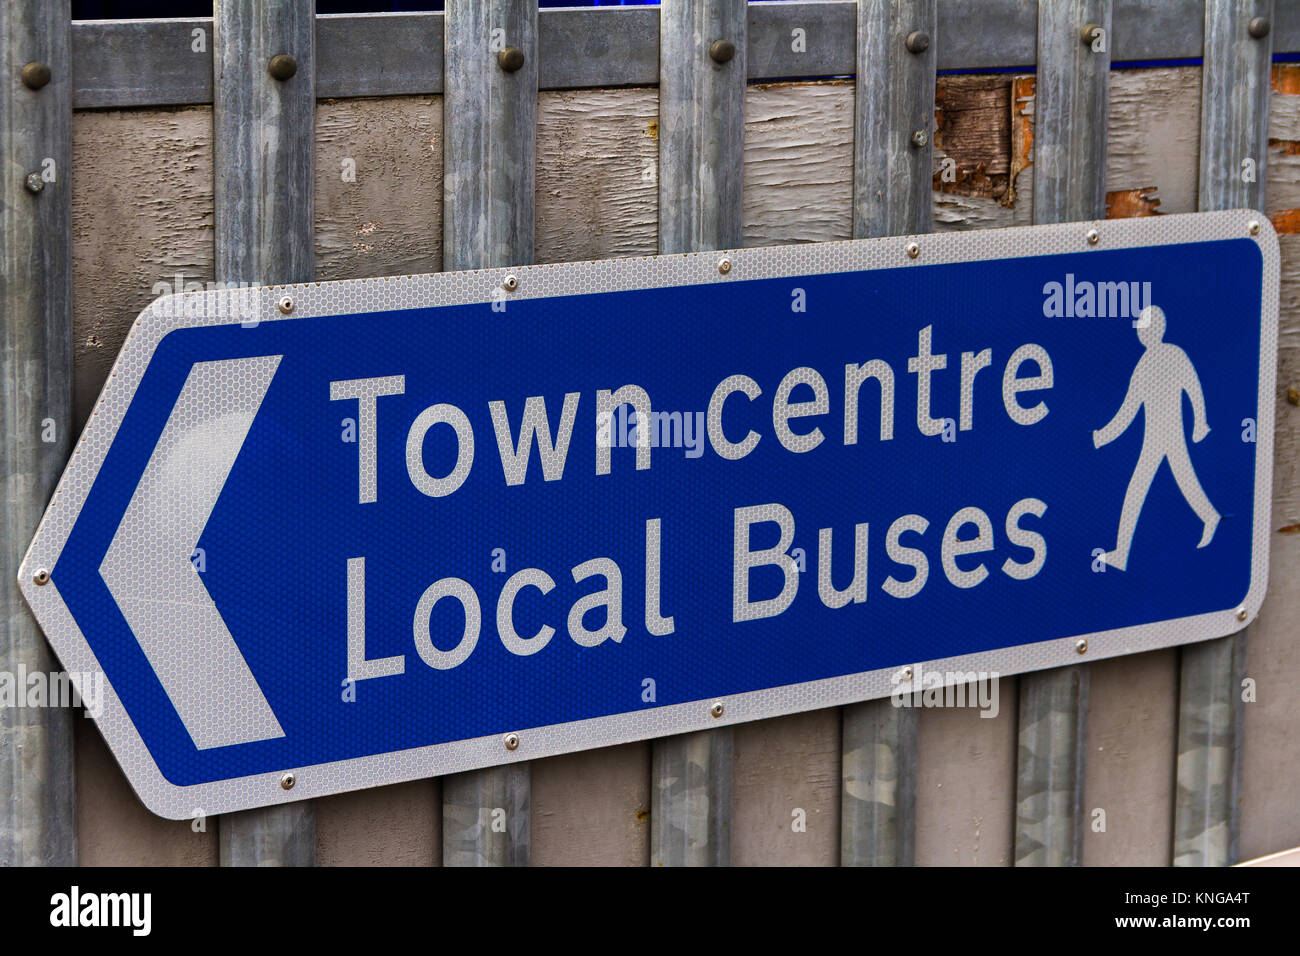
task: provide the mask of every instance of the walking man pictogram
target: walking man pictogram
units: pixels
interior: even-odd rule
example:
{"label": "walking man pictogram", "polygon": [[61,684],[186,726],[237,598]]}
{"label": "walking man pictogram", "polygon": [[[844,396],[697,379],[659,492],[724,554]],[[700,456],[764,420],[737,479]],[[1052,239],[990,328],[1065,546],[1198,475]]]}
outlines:
{"label": "walking man pictogram", "polygon": [[1119,570],[1125,570],[1136,524],[1156,472],[1166,458],[1182,494],[1204,525],[1198,549],[1210,544],[1221,517],[1206,496],[1190,462],[1183,426],[1182,395],[1186,391],[1193,408],[1192,442],[1200,443],[1209,432],[1202,389],[1195,369],[1183,349],[1163,341],[1166,323],[1163,311],[1154,304],[1142,310],[1136,323],[1138,337],[1146,349],[1134,369],[1123,404],[1109,423],[1093,433],[1094,446],[1098,448],[1118,438],[1129,427],[1141,407],[1144,413],[1144,435],[1141,453],[1124,497],[1115,549],[1104,554],[1104,562]]}

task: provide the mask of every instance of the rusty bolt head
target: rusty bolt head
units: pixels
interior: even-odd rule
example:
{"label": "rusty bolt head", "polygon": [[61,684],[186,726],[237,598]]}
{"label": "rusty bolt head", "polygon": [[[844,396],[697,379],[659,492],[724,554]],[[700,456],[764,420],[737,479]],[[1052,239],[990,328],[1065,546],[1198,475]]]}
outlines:
{"label": "rusty bolt head", "polygon": [[917,130],[912,134],[911,139],[912,144],[919,148],[925,147],[929,141],[928,133],[924,130]]}
{"label": "rusty bolt head", "polygon": [[1082,43],[1086,46],[1091,46],[1095,39],[1097,33],[1103,28],[1095,23],[1089,23],[1084,26],[1080,32]]}
{"label": "rusty bolt head", "polygon": [[906,48],[910,53],[917,54],[925,52],[928,48],[930,44],[930,38],[927,33],[920,31],[911,31],[906,38]]}
{"label": "rusty bolt head", "polygon": [[21,74],[22,83],[32,90],[39,90],[50,82],[52,76],[50,68],[45,63],[34,61],[26,64],[22,67]]}
{"label": "rusty bolt head", "polygon": [[525,61],[525,55],[523,51],[516,47],[508,47],[497,54],[497,60],[500,68],[506,72],[511,73],[520,69],[523,65]]}
{"label": "rusty bolt head", "polygon": [[25,186],[28,191],[34,194],[38,194],[43,190],[45,183],[40,173],[36,172],[31,172],[25,178]]}
{"label": "rusty bolt head", "polygon": [[1250,20],[1248,26],[1248,31],[1251,37],[1255,39],[1263,39],[1270,33],[1271,27],[1271,23],[1269,19],[1265,17],[1257,17]]}
{"label": "rusty bolt head", "polygon": [[293,56],[286,54],[277,54],[270,59],[268,66],[268,72],[275,79],[279,81],[287,81],[297,73],[297,62]]}
{"label": "rusty bolt head", "polygon": [[722,258],[718,264],[718,270],[720,274],[727,275],[731,270],[732,266],[731,261],[727,258]]}
{"label": "rusty bolt head", "polygon": [[711,59],[720,64],[724,64],[732,60],[735,54],[735,46],[731,41],[723,39],[714,41],[710,46],[709,51]]}

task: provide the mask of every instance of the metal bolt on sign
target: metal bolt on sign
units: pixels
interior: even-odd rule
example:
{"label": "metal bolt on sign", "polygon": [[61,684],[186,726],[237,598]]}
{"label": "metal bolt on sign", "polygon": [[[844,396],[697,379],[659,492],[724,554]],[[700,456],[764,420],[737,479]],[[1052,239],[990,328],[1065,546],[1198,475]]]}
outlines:
{"label": "metal bolt on sign", "polygon": [[525,63],[525,53],[517,47],[508,47],[497,53],[497,62],[501,69],[508,73],[517,72]]}
{"label": "metal bolt on sign", "polygon": [[1085,235],[1086,240],[1089,245],[1096,245],[1099,241],[1099,232],[1095,229],[1089,229]]}
{"label": "metal bolt on sign", "polygon": [[283,314],[287,315],[293,312],[295,305],[294,301],[291,297],[286,295],[279,299],[277,305],[278,310]]}
{"label": "metal bolt on sign", "polygon": [[48,65],[37,60],[24,65],[21,71],[22,82],[30,89],[34,91],[42,88],[50,82],[52,74]]}

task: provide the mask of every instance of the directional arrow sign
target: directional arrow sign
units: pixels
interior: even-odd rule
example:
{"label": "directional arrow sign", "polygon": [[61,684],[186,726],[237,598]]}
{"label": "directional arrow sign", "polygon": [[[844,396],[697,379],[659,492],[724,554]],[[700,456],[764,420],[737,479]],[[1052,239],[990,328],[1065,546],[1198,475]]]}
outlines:
{"label": "directional arrow sign", "polygon": [[20,586],[141,799],[159,815],[186,818],[879,697],[921,706],[934,687],[1223,636],[1245,626],[1261,607],[1267,575],[1279,268],[1276,238],[1262,214],[1233,212],[193,294],[159,299],[137,319],[20,570]]}

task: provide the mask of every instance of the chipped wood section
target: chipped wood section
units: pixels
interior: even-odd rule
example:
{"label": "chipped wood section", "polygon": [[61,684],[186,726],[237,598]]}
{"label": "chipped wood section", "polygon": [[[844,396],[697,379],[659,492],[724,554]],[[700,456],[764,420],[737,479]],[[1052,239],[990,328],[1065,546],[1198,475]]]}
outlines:
{"label": "chipped wood section", "polygon": [[1294,63],[1277,63],[1272,66],[1271,77],[1272,92],[1279,94],[1300,95],[1300,64]]}
{"label": "chipped wood section", "polygon": [[1161,201],[1156,194],[1157,190],[1155,185],[1141,188],[1112,191],[1106,193],[1106,219],[1114,219],[1160,215],[1159,205]]}
{"label": "chipped wood section", "polygon": [[836,866],[840,859],[840,789],[841,720],[838,708],[737,725],[734,738],[733,857],[734,865]]}
{"label": "chipped wood section", "polygon": [[74,343],[74,428],[79,434],[134,318],[159,294],[172,291],[175,283],[214,281],[212,110],[208,107],[177,110],[104,111],[74,114],[72,129],[72,227]]}
{"label": "chipped wood section", "polygon": [[654,255],[657,250],[658,92],[652,88],[617,90],[586,90],[543,92],[539,97],[537,148],[535,260],[539,263],[590,260],[623,256]]}
{"label": "chipped wood section", "polygon": [[1196,212],[1198,169],[1201,85],[1199,66],[1111,71],[1111,100],[1107,147],[1107,193],[1141,189],[1148,198],[1159,203],[1159,213]]}
{"label": "chipped wood section", "polygon": [[316,113],[316,279],[327,280],[435,272],[442,269],[442,105],[440,97],[405,97],[388,99],[329,100],[318,103]]}
{"label": "chipped wood section", "polygon": [[854,113],[854,88],[851,80],[800,84],[784,83],[749,85],[746,96],[743,202],[744,246],[760,246],[847,239],[852,236],[852,196]]}
{"label": "chipped wood section", "polygon": [[1166,866],[1169,862],[1173,830],[1170,809],[1175,780],[1178,675],[1177,650],[1167,649],[1126,657],[1109,659],[1092,664],[1083,812],[1082,861],[1085,866]]}
{"label": "chipped wood section", "polygon": [[537,760],[532,762],[532,866],[649,866],[650,856],[651,742],[636,743]]}

